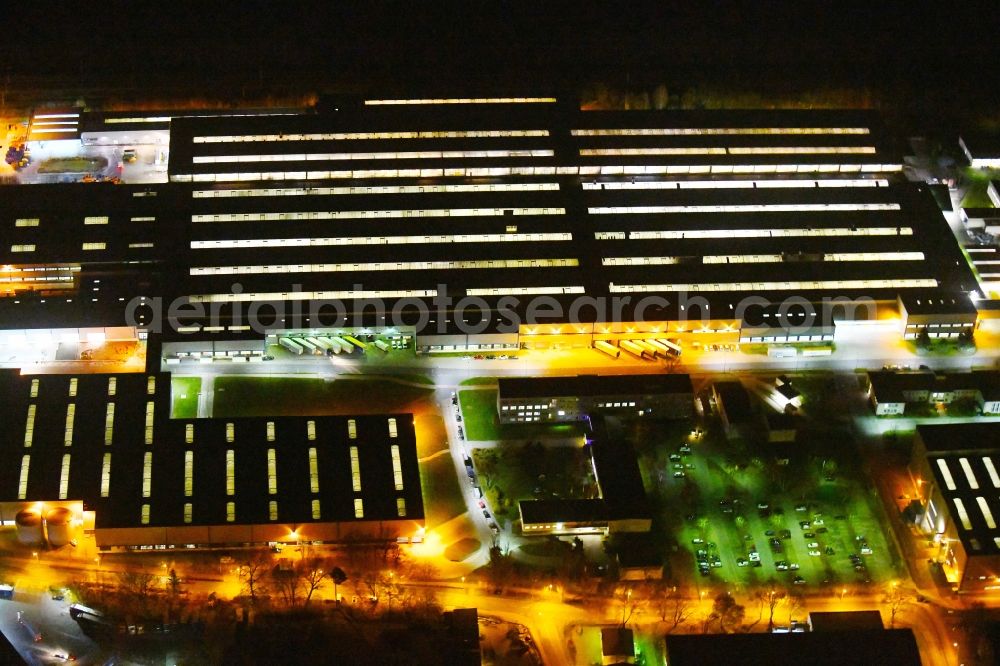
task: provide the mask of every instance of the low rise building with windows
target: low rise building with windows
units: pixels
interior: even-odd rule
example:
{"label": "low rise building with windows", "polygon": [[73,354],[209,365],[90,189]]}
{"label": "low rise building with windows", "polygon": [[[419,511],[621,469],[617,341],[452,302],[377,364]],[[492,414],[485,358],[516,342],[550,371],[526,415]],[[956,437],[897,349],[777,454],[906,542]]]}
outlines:
{"label": "low rise building with windows", "polygon": [[869,373],[869,399],[878,416],[900,415],[905,413],[907,405],[928,404],[950,404],[958,400],[967,400],[977,405],[983,415],[992,415],[1000,413],[1000,372],[989,370],[960,373],[936,374],[930,371],[914,372],[899,372],[884,370]]}
{"label": "low rise building with windows", "polygon": [[591,499],[564,499],[520,500],[518,504],[521,527],[525,536],[546,535],[637,533],[650,532],[652,516],[635,452],[630,443],[619,435],[610,433],[603,417],[595,414],[589,421],[591,428],[587,438],[600,497]]}
{"label": "low rise building with windows", "polygon": [[561,377],[503,377],[498,380],[497,409],[501,423],[557,422],[578,421],[596,413],[605,413],[656,418],[686,418],[691,416],[693,409],[693,388],[688,374],[644,374],[640,375],[584,375]]}

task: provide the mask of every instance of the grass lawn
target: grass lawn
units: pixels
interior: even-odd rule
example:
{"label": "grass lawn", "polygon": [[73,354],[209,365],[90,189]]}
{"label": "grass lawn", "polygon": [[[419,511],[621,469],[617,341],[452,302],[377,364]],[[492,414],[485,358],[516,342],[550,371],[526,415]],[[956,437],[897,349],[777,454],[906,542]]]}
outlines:
{"label": "grass lawn", "polygon": [[436,527],[467,511],[451,455],[442,455],[428,461],[420,463],[419,466],[424,503],[425,516],[428,529]]}
{"label": "grass lawn", "polygon": [[215,379],[214,417],[262,416],[270,415],[377,414],[412,411],[412,405],[428,396],[432,390],[414,387],[384,380],[340,380],[330,381],[314,378],[223,376]]}
{"label": "grass lawn", "polygon": [[496,408],[497,396],[497,390],[467,390],[458,392],[464,423],[465,436],[469,440],[476,441],[501,439]]}
{"label": "grass lawn", "polygon": [[474,553],[480,548],[481,544],[479,540],[471,538],[465,538],[449,545],[445,550],[444,554],[447,559],[454,562],[458,562],[464,560]]}
{"label": "grass lawn", "polygon": [[171,376],[171,393],[172,399],[171,418],[197,418],[198,396],[201,386],[201,377],[183,377]]}
{"label": "grass lawn", "polygon": [[44,161],[39,165],[38,173],[80,173],[101,170],[107,167],[108,162],[106,158],[102,157],[70,157],[66,158],[51,158]]}
{"label": "grass lawn", "polygon": [[962,208],[993,208],[994,206],[988,195],[987,190],[990,180],[1000,178],[1000,170],[980,170],[971,167],[965,170],[965,176],[968,181],[968,189],[961,203]]}

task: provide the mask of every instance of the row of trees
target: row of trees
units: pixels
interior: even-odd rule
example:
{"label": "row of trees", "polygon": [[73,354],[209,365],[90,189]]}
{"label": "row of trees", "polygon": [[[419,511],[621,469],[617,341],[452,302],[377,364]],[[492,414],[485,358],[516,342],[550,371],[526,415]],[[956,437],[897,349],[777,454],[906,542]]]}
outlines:
{"label": "row of trees", "polygon": [[[728,592],[719,593],[714,597],[711,608],[701,619],[700,632],[705,633],[732,633],[753,630],[767,615],[767,630],[771,631],[775,626],[776,616],[779,610],[786,609],[790,620],[804,611],[806,603],[804,595],[791,593],[774,581],[753,589],[748,602],[757,605],[757,619],[747,623],[747,608]],[[655,612],[664,632],[669,633],[694,622],[699,614],[699,600],[688,596],[676,586],[664,581],[646,581],[632,585],[620,585],[613,596],[620,609],[620,624],[624,627],[629,623],[640,606],[646,604]],[[913,596],[896,582],[886,585],[882,601],[889,616],[889,628],[893,628],[898,615],[912,603]]]}

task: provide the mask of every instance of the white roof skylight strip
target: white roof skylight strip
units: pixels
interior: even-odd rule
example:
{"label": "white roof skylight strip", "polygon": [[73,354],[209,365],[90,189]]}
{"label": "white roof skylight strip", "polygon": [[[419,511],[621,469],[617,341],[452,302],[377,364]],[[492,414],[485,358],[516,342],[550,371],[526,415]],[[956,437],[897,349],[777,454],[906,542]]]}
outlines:
{"label": "white roof skylight strip", "polygon": [[554,151],[550,149],[493,149],[487,150],[419,151],[387,152],[300,153],[288,154],[229,155],[213,156],[195,156],[191,159],[194,164],[274,162],[289,161],[332,161],[410,159],[449,159],[482,158],[541,157],[553,157]]}
{"label": "white roof skylight strip", "polygon": [[281,292],[246,292],[237,294],[227,293],[219,293],[192,295],[188,296],[189,302],[234,302],[308,300],[344,300],[368,298],[387,298],[432,297],[438,294],[436,289],[411,289],[407,290],[363,290],[341,291],[303,291]]}
{"label": "white roof skylight strip", "polygon": [[859,127],[811,127],[737,128],[660,128],[638,129],[577,129],[571,130],[571,135],[576,136],[681,136],[704,135],[738,135],[827,134],[870,134],[869,128]]}
{"label": "white roof skylight strip", "polygon": [[565,208],[548,207],[545,208],[471,208],[435,209],[375,210],[286,212],[260,213],[193,214],[191,219],[194,223],[314,220],[351,219],[364,219],[424,217],[479,217],[504,216],[508,210],[513,215],[565,215]]}
{"label": "white roof skylight strip", "polygon": [[191,241],[191,249],[227,249],[273,247],[303,247],[318,246],[424,244],[451,243],[543,242],[566,241],[572,240],[572,233],[516,233],[394,236],[325,237],[313,238],[271,238]]}
{"label": "white roof skylight strip", "polygon": [[631,182],[625,181],[601,182],[584,182],[581,187],[585,190],[636,190],[661,189],[740,189],[833,187],[837,188],[856,187],[888,187],[888,180],[867,178],[859,179],[834,178],[828,179],[815,179],[801,178],[792,179],[754,180],[750,179],[732,180],[692,180],[646,181]]}
{"label": "white roof skylight strip", "polygon": [[829,203],[827,204],[755,204],[643,206],[588,207],[589,214],[653,214],[710,212],[729,213],[772,212],[835,212],[858,211],[899,211],[902,207],[897,203]]}
{"label": "white roof skylight strip", "polygon": [[214,135],[193,137],[193,143],[229,143],[254,142],[323,141],[362,140],[415,139],[460,138],[500,138],[523,137],[549,137],[549,130],[510,130],[466,130],[420,131],[357,132],[335,133],[294,133],[243,135]]}
{"label": "white roof skylight strip", "polygon": [[212,275],[267,274],[333,272],[390,271],[498,269],[521,269],[575,267],[580,264],[576,258],[534,259],[517,259],[463,260],[429,261],[307,264],[291,264],[236,266],[211,266],[190,268],[190,276]]}
{"label": "white roof skylight strip", "polygon": [[797,289],[814,290],[891,288],[933,288],[938,286],[937,280],[929,278],[910,278],[885,280],[874,279],[868,280],[842,280],[737,282],[657,284],[638,284],[618,285],[610,282],[609,291],[613,293],[701,291],[710,292],[765,291],[784,291]]}
{"label": "white roof skylight strip", "polygon": [[595,237],[600,240],[614,239],[643,240],[667,240],[733,238],[769,238],[863,236],[908,236],[913,234],[912,227],[821,227],[817,228],[726,229],[704,230],[691,229],[681,230],[620,231],[607,231],[595,232]]}
{"label": "white roof skylight strip", "polygon": [[489,184],[464,184],[442,185],[438,184],[418,185],[321,187],[256,188],[211,190],[193,190],[192,198],[262,197],[281,196],[331,195],[411,194],[434,193],[510,192],[545,191],[559,191],[559,183],[491,183]]}

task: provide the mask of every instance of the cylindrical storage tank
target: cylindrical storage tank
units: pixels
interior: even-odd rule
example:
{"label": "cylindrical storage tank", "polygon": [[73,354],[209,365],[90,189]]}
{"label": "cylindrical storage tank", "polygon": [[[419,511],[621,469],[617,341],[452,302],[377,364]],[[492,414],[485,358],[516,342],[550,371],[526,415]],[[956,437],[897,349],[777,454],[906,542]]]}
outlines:
{"label": "cylindrical storage tank", "polygon": [[73,517],[72,511],[64,507],[56,507],[47,512],[46,517],[46,529],[48,542],[53,547],[60,547],[69,543],[75,536],[74,532]]}
{"label": "cylindrical storage tank", "polygon": [[16,530],[18,540],[21,544],[28,545],[39,545],[42,541],[42,519],[39,512],[31,509],[26,509],[17,513],[15,517]]}

